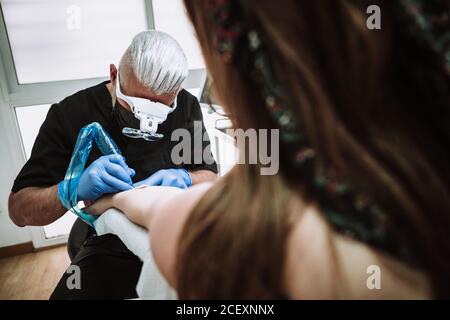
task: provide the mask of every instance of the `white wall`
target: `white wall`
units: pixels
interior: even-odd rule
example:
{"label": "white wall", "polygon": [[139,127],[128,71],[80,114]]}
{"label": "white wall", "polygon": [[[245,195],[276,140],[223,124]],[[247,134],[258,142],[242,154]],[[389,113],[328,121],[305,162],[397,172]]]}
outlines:
{"label": "white wall", "polygon": [[[0,247],[3,247],[31,241],[31,233],[28,227],[22,228],[15,226],[9,217],[8,210],[8,198],[14,179],[21,168],[24,160],[23,156],[17,154],[21,148],[17,148],[11,147],[16,143],[21,143],[16,130],[15,131],[14,115],[4,98],[5,97],[3,89],[0,86]],[[17,159],[23,159],[18,162]]]}

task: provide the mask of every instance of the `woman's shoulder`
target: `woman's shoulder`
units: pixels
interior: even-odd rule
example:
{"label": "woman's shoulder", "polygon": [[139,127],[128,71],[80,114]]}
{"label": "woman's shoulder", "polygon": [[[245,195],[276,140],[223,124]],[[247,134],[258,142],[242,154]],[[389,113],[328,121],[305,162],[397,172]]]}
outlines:
{"label": "woman's shoulder", "polygon": [[392,257],[372,248],[365,244],[346,237],[334,231],[329,225],[317,207],[309,206],[304,207],[300,218],[294,225],[288,239],[286,253],[284,281],[288,295],[294,299],[424,299],[432,297],[428,279],[423,272],[416,270]]}

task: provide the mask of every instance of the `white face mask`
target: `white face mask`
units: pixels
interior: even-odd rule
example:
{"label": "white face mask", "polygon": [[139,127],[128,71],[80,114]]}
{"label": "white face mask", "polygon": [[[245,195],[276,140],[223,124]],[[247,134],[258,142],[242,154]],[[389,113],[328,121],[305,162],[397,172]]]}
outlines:
{"label": "white face mask", "polygon": [[123,128],[122,133],[127,136],[133,138],[142,138],[149,141],[154,141],[162,138],[164,134],[157,133],[158,125],[164,122],[169,114],[174,111],[177,106],[177,99],[176,97],[172,108],[158,102],[154,102],[150,100],[136,97],[126,96],[121,92],[120,85],[119,73],[117,73],[116,96],[126,102],[130,107],[135,117],[140,120],[140,130],[132,128]]}

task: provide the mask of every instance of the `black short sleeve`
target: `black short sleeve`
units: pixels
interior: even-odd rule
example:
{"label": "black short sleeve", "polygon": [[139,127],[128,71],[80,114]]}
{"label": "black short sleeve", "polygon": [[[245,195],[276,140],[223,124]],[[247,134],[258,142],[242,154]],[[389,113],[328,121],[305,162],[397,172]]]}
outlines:
{"label": "black short sleeve", "polygon": [[32,186],[37,187],[47,187],[55,185],[61,181],[64,177],[66,169],[70,160],[71,152],[67,135],[67,131],[63,129],[64,125],[63,120],[59,113],[60,111],[59,104],[54,104],[50,108],[45,120],[40,129],[32,149],[31,157],[26,163],[15,180],[12,189],[14,193],[24,188]]}
{"label": "black short sleeve", "polygon": [[[214,159],[210,149],[211,148],[209,136],[204,125],[203,121],[203,117],[200,105],[197,99],[192,96],[191,104],[190,102],[189,107],[188,128],[192,138],[192,149],[191,153],[192,157],[192,161],[191,164],[185,166],[187,170],[195,171],[196,170],[208,170],[213,172],[218,173],[217,165]],[[202,141],[201,149],[197,148],[196,149],[197,145],[193,141]],[[202,159],[201,163],[196,163],[195,161],[196,157],[198,159]],[[201,137],[199,136],[201,132]]]}

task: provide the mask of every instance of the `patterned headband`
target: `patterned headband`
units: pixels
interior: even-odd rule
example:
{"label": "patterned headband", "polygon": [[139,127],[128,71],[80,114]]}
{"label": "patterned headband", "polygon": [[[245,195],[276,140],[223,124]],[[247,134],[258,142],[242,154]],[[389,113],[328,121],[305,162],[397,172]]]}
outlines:
{"label": "patterned headband", "polygon": [[420,37],[439,54],[443,57],[443,60],[447,73],[450,74],[450,0],[400,0],[407,13],[413,22],[409,24],[410,32],[415,36]]}

